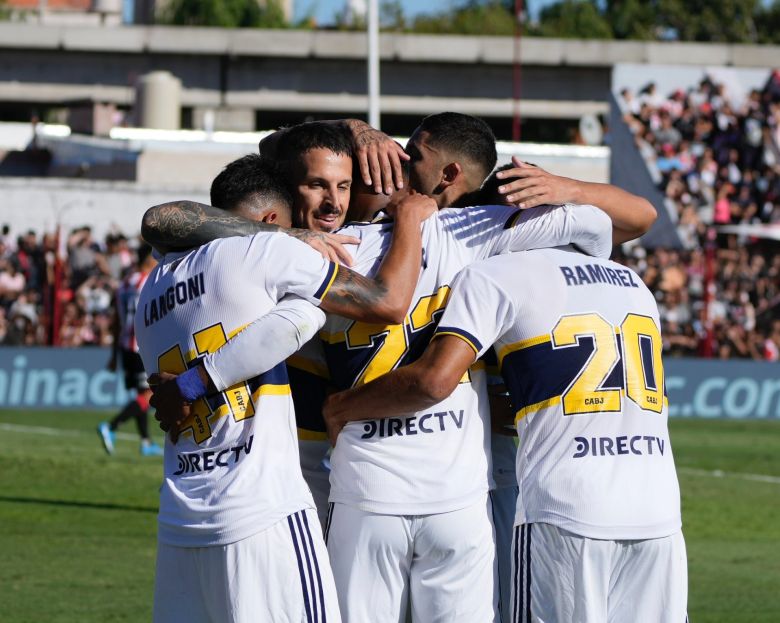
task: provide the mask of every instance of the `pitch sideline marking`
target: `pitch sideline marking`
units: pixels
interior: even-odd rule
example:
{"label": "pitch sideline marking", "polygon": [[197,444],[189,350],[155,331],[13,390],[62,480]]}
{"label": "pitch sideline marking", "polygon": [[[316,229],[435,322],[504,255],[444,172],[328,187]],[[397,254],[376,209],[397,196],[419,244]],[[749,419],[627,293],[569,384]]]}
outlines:
{"label": "pitch sideline marking", "polygon": [[[36,426],[29,426],[6,423],[0,423],[0,431],[45,435],[50,436],[68,436],[72,437],[87,436],[92,436],[96,433],[86,431],[71,429],[65,429]],[[129,433],[115,432],[116,438],[127,440],[134,440],[138,439],[138,434],[133,435]]]}
{"label": "pitch sideline marking", "polygon": [[780,484],[780,477],[760,474],[756,474],[732,472],[725,472],[721,470],[707,470],[685,467],[681,467],[676,471],[686,474],[700,476],[704,476],[716,478],[735,478],[745,480],[769,483],[774,484]]}

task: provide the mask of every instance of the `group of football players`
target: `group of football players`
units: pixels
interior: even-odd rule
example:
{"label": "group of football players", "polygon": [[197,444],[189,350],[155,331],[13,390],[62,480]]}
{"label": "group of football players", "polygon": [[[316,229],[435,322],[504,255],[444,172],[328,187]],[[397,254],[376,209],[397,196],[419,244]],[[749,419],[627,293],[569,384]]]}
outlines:
{"label": "group of football players", "polygon": [[654,298],[635,273],[608,260],[613,246],[643,234],[656,218],[649,202],[615,187],[563,178],[518,160],[496,171],[495,139],[487,123],[468,115],[446,112],[424,118],[404,148],[361,121],[310,122],[282,130],[260,143],[260,152],[230,163],[212,183],[210,206],[184,201],[155,206],[144,215],[143,235],[158,251],[160,260],[141,291],[135,319],[136,340],[155,392],[152,402],[166,435],[153,616],[157,622],[330,621],[370,622],[685,621],[687,574],[677,481],[669,442],[659,323]]}

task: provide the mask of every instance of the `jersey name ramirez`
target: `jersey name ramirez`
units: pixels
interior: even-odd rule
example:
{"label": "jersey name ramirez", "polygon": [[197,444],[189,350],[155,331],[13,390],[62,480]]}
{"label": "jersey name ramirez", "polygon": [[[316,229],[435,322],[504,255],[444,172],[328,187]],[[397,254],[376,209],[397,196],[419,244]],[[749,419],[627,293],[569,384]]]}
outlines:
{"label": "jersey name ramirez", "polygon": [[369,439],[376,436],[380,438],[396,436],[408,436],[441,432],[454,428],[460,429],[463,427],[464,409],[457,412],[449,410],[438,412],[428,413],[400,418],[390,418],[368,421],[363,426],[364,433],[360,439]]}

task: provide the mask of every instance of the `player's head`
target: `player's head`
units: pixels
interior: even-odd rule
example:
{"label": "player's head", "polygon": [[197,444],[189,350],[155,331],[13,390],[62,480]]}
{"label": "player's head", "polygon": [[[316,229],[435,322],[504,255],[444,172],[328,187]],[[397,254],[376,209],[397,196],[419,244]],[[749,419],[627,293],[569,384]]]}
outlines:
{"label": "player's head", "polygon": [[505,171],[515,167],[512,163],[509,163],[497,168],[487,178],[479,189],[463,196],[458,203],[458,207],[473,205],[514,205],[507,201],[506,196],[498,192],[498,187],[512,181],[516,178],[506,179],[499,179],[496,174],[500,171]]}
{"label": "player's head", "polygon": [[342,225],[345,219],[350,199],[350,189],[352,182],[352,151],[350,139],[339,126],[322,122],[310,122],[289,128],[279,141],[276,153],[285,167],[293,195],[293,222],[296,226],[321,231],[333,231]]}
{"label": "player's head", "polygon": [[412,134],[406,149],[411,158],[410,186],[415,190],[433,197],[440,208],[456,204],[463,195],[478,189],[495,165],[497,158],[494,133],[484,121],[473,116],[450,112],[427,116]]}
{"label": "player's head", "polygon": [[[373,186],[365,185],[356,162],[353,171],[353,183],[351,189],[351,196],[348,219],[353,222],[362,222],[369,221],[390,202],[393,196],[376,192]],[[400,161],[405,190],[409,186],[410,169],[408,161]],[[407,192],[403,190],[398,192]]]}
{"label": "player's head", "polygon": [[212,182],[210,194],[212,205],[251,220],[277,224],[288,228],[292,221],[292,198],[286,182],[277,165],[258,154],[250,154],[229,163]]}

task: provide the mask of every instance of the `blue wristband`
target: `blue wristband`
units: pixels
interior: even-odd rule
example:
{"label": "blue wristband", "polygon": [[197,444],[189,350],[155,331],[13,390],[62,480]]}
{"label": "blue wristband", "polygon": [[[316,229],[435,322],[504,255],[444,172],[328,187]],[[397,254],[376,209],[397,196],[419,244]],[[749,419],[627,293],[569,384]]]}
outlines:
{"label": "blue wristband", "polygon": [[192,368],[176,377],[175,381],[180,391],[183,398],[188,402],[192,402],[206,395],[207,388],[199,374],[197,368]]}

